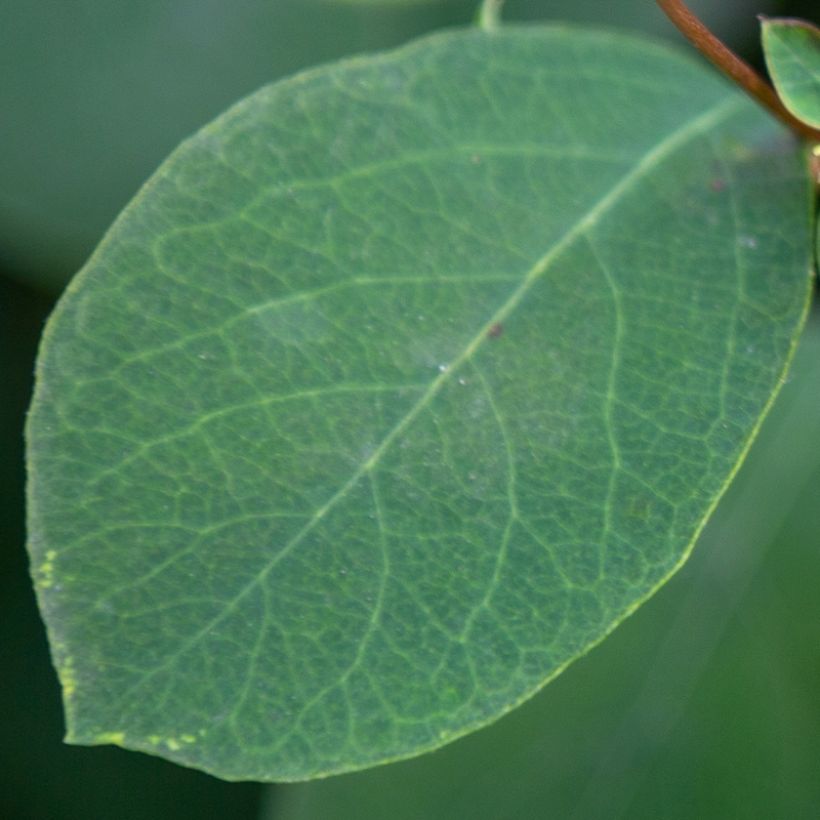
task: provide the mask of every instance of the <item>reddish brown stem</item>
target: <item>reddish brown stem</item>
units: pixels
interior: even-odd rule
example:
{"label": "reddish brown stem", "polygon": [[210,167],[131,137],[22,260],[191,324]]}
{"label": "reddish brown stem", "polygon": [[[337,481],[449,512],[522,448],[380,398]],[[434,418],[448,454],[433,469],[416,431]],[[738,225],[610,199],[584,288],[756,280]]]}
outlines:
{"label": "reddish brown stem", "polygon": [[707,28],[703,22],[680,0],[656,0],[658,5],[681,32],[705,57],[800,137],[815,142],[820,141],[820,130],[815,129],[794,116],[787,110],[770,84],[765,80],[747,63],[738,56]]}

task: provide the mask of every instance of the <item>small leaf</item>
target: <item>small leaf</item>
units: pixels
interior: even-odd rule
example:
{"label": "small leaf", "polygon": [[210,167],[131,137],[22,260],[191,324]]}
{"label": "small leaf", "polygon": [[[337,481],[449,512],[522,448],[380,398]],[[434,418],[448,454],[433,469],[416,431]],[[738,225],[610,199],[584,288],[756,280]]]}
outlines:
{"label": "small leaf", "polygon": [[784,104],[791,113],[814,128],[820,128],[820,29],[805,21],[786,19],[764,19],[762,23],[762,39],[767,66],[774,85]]}
{"label": "small leaf", "polygon": [[230,779],[295,780],[365,767],[429,750],[500,717],[599,641],[678,569],[737,467],[781,382],[804,317],[810,289],[809,188],[798,146],[757,108],[688,58],[628,37],[558,27],[445,33],[385,55],[342,62],[262,89],[183,144],[128,207],[60,303],[45,333],[28,430],[31,563],[63,690],[71,743],[114,743],[158,754]]}

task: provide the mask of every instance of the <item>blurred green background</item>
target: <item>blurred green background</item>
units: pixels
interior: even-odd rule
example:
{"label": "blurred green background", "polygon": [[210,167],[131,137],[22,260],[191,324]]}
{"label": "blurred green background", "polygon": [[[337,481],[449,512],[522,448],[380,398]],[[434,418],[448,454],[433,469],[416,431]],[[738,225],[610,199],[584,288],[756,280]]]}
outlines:
{"label": "blurred green background", "polygon": [[[53,301],[137,188],[177,143],[236,99],[287,73],[348,54],[391,47],[431,29],[470,22],[478,0],[162,0],[4,0],[0,12],[0,536],[0,816],[12,820],[167,820],[202,817],[278,820],[539,820],[543,818],[820,818],[820,504],[820,313],[814,312],[790,380],[751,455],[685,569],[599,648],[573,666],[529,703],[494,726],[424,758],[315,784],[267,787],[225,783],[147,756],[109,748],[64,747],[58,689],[29,582],[24,548],[22,423],[28,401],[37,339]],[[650,0],[507,0],[506,19],[575,20],[638,29],[675,40],[680,39]],[[817,1],[691,0],[707,21],[751,60],[759,62],[755,12],[817,18]]]}

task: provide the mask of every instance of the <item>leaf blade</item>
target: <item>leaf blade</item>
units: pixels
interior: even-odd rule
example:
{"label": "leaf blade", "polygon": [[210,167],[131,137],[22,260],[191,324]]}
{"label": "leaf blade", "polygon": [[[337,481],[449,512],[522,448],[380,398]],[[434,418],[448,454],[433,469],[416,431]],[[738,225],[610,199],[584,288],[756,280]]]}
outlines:
{"label": "leaf blade", "polygon": [[805,21],[775,18],[762,20],[762,39],[767,66],[779,95],[790,112],[814,128],[820,128],[820,29]]}
{"label": "leaf blade", "polygon": [[[778,384],[803,317],[808,291],[805,248],[783,228],[807,219],[798,194],[808,196],[794,148],[745,103],[679,57],[616,36],[539,30],[442,35],[398,52],[313,72],[254,95],[181,148],[122,217],[63,303],[47,331],[30,427],[32,554],[57,665],[61,667],[72,741],[123,743],[233,778],[296,779],[359,767],[432,748],[509,710],[604,635],[678,567],[745,448]],[[773,193],[764,203],[742,195],[758,187],[752,169]],[[609,127],[603,137],[575,124],[585,116]],[[677,311],[669,328],[655,321],[659,303]],[[699,461],[690,456],[707,433],[715,439]],[[579,90],[594,101],[579,111]],[[652,98],[635,102],[635,85]]]}

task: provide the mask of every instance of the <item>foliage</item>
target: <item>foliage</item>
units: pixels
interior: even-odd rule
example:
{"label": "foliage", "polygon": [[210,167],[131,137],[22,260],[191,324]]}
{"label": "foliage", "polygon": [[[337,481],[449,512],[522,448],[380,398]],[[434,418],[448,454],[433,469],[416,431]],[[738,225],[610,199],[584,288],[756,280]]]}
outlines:
{"label": "foliage", "polygon": [[803,21],[785,20],[763,20],[763,42],[768,67],[777,91],[791,112],[812,126],[820,128],[820,29]]}
{"label": "foliage", "polygon": [[[32,569],[63,687],[71,740],[142,748],[232,779],[300,779],[418,754],[497,718],[587,651],[678,569],[733,474],[780,386],[805,315],[812,256],[810,188],[802,149],[752,106],[687,58],[633,39],[568,28],[501,29],[443,34],[386,55],[335,64],[259,91],[178,149],[119,220],[61,302],[45,334],[29,428]],[[811,123],[812,105],[784,73],[774,79],[788,105]],[[300,800],[281,810],[303,818],[319,810]],[[347,779],[326,794],[343,806]],[[770,38],[766,50],[774,76],[779,56]]]}

